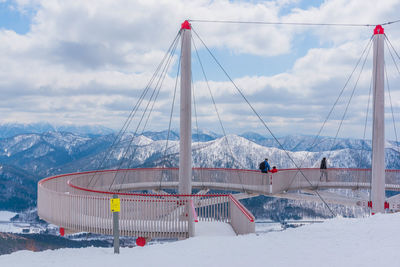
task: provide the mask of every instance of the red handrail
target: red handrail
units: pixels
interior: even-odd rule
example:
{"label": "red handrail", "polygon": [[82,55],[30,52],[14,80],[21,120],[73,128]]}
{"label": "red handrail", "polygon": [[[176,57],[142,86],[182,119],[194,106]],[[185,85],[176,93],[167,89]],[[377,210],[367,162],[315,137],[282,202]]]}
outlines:
{"label": "red handrail", "polygon": [[233,202],[246,217],[248,218],[250,222],[254,222],[254,218],[255,219],[240,202],[236,200],[233,196],[234,195],[229,195],[229,197]]}
{"label": "red handrail", "polygon": [[[133,168],[129,169],[109,170],[101,170],[81,172],[65,174],[58,175],[51,177],[45,178],[39,181],[39,185],[50,180],[68,176],[73,176],[85,174],[92,174],[110,172],[136,171],[149,170],[178,170],[178,168]],[[68,179],[68,185],[76,189],[85,191],[106,194],[118,194],[122,195],[147,196],[162,196],[157,194],[151,194],[129,193],[114,192],[106,191],[102,191],[85,188],[74,185]],[[195,170],[202,170],[229,171],[252,172],[260,172],[255,170],[237,169],[217,168],[192,168]],[[330,168],[327,170],[336,170],[357,171],[370,171],[371,169],[344,168],[343,168]],[[296,171],[299,169],[280,169],[279,172],[286,171]],[[317,170],[320,168],[301,168],[301,170]],[[173,197],[188,197],[193,195],[173,195]],[[390,169],[385,171],[389,172],[400,172],[400,170],[395,170]],[[212,195],[215,196],[227,196],[227,193],[222,195]],[[198,195],[201,196],[211,196],[209,195]],[[169,196],[167,195],[161,195],[164,196]]]}
{"label": "red handrail", "polygon": [[229,194],[209,194],[205,195],[193,194],[173,194],[169,195],[161,194],[156,194],[136,193],[125,193],[121,192],[107,191],[95,190],[82,187],[71,184],[71,180],[68,180],[67,183],[69,186],[78,190],[82,190],[83,191],[96,193],[107,194],[127,195],[128,196],[139,196],[160,197],[214,197],[229,196]]}
{"label": "red handrail", "polygon": [[[40,184],[49,180],[67,176],[86,174],[93,174],[107,172],[117,172],[141,170],[178,170],[178,168],[165,168],[159,167],[161,168],[135,168],[125,169],[113,170],[115,169],[107,170],[99,170],[82,172],[63,174],[45,178],[39,181],[39,185]],[[230,171],[253,172],[261,172],[258,170],[240,169],[218,168],[193,168],[193,170],[213,170]],[[369,171],[372,169],[350,168],[328,168],[328,170],[340,170],[361,171]],[[287,169],[279,169],[279,171],[293,171],[298,170],[300,169],[294,168],[289,168]],[[400,172],[400,170],[398,169],[387,169],[384,171],[389,172]],[[320,168],[299,168],[302,170],[318,169]]]}

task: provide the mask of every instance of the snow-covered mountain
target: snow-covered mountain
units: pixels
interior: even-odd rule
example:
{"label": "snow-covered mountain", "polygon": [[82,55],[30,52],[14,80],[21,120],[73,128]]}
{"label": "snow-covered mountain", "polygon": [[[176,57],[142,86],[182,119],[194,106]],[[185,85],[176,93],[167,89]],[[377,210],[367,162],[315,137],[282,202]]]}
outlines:
{"label": "snow-covered mountain", "polygon": [[81,135],[104,135],[113,133],[112,129],[99,125],[53,125],[49,123],[45,122],[39,122],[37,123],[24,124],[20,123],[8,123],[0,124],[0,138],[12,137],[16,135],[24,134],[28,134],[35,133],[40,134],[48,132],[56,132],[54,131],[63,132],[69,132]]}
{"label": "snow-covered mountain", "polygon": [[[338,140],[338,144],[337,149],[329,150],[324,150],[316,146],[316,151],[299,150],[295,149],[292,151],[288,149],[284,150],[273,146],[264,146],[240,136],[236,135],[229,135],[226,137],[222,137],[206,142],[194,142],[192,151],[193,163],[194,167],[223,167],[236,168],[257,169],[258,163],[267,157],[272,165],[276,165],[279,168],[294,168],[295,166],[312,167],[317,167],[322,157],[328,157],[330,167],[356,168],[368,168],[371,164],[371,147],[366,145],[362,147],[362,140],[352,140],[344,139]],[[119,146],[110,153],[108,157],[110,161],[106,167],[113,167],[114,163],[120,160],[125,161],[126,167],[135,167],[140,166],[144,167],[161,166],[167,157],[168,166],[178,166],[179,156],[179,142],[162,140],[152,140],[143,136],[136,136],[133,141],[131,148],[127,151],[125,146]],[[400,157],[399,149],[393,145],[393,142],[386,142],[386,158],[387,168],[392,169],[400,168],[399,155]],[[92,164],[86,164],[87,168],[106,155],[98,154],[91,158]],[[124,139],[124,144],[129,143]]]}
{"label": "snow-covered mountain", "polygon": [[[0,138],[0,168],[6,171],[0,172],[0,209],[6,208],[13,210],[34,205],[36,192],[35,183],[41,178],[56,174],[90,170],[101,168],[130,167],[179,166],[179,148],[178,133],[173,134],[171,140],[165,140],[166,132],[151,132],[138,136],[129,133],[118,139],[114,133],[106,135],[92,136],[67,132],[51,131],[44,133],[21,134],[6,138]],[[312,149],[313,138],[306,136],[293,136],[283,137],[278,140],[286,150],[284,150],[273,140],[249,133],[242,135],[229,135],[225,138],[213,133],[202,132],[203,137],[194,140],[192,156],[194,167],[219,167],[257,169],[258,163],[267,157],[272,165],[282,168],[292,168],[296,165],[304,167],[316,167],[323,156],[328,158],[329,167],[349,167],[368,168],[371,164],[371,150],[370,141],[366,141],[354,139],[338,139],[331,151],[332,145],[326,145],[334,139],[325,137],[319,139],[316,145]],[[395,142],[386,141],[386,163],[388,169],[400,169],[400,154]]]}

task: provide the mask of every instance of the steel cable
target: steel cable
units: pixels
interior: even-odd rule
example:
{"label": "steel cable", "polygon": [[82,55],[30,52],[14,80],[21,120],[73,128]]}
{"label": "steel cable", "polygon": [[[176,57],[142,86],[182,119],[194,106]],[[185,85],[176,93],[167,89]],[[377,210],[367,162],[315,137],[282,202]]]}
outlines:
{"label": "steel cable", "polygon": [[[102,166],[103,168],[105,162],[111,157],[112,150],[119,144],[122,139],[122,137],[126,132],[129,127],[131,122],[137,111],[142,101],[149,90],[151,86],[151,85],[157,76],[160,69],[164,63],[172,48],[174,43],[176,42],[176,40],[179,36],[179,31],[170,45],[168,49],[152,76],[149,82],[145,88],[142,92],[138,100],[131,111],[128,117],[125,121],[122,127],[111,145],[107,150],[102,160],[99,165],[98,169],[102,169]],[[95,172],[89,181],[88,185],[87,186],[89,187],[97,173],[98,172]]]}
{"label": "steel cable", "polygon": [[[360,56],[357,61],[355,66],[346,81],[339,94],[327,115],[318,132],[314,138],[312,144],[308,147],[307,151],[310,151],[315,147],[322,144],[324,142],[328,140],[328,139],[317,142],[326,124],[330,118],[333,112],[344,92],[352,78],[362,59],[369,46],[371,45],[373,36],[372,35],[363,50]],[[296,172],[293,176],[290,183],[289,182],[289,187],[293,182],[298,173]],[[300,167],[302,166],[304,162],[300,163]]]}
{"label": "steel cable", "polygon": [[[192,38],[194,46],[199,63],[200,67],[201,67],[204,78],[205,79],[209,94],[211,99],[221,128],[223,132],[224,138],[225,139],[228,150],[231,155],[232,159],[232,167],[234,167],[234,163],[237,162],[240,167],[244,169],[244,167],[235,157],[232,150],[227,137],[226,132],[224,127],[214,98],[209,84],[208,79],[206,74],[198,52],[197,47],[193,38]],[[240,175],[236,172],[237,175],[243,190],[244,192],[244,185]],[[197,37],[201,40],[197,34],[198,33],[195,33]]]}
{"label": "steel cable", "polygon": [[[392,52],[388,44],[389,43],[391,47],[394,52],[398,57],[398,54],[392,45],[390,41],[386,35],[385,34],[385,39],[387,47],[397,71],[400,75],[400,71],[398,66],[395,60]],[[396,145],[399,146],[399,144],[397,138],[397,131],[396,129],[394,116],[393,107],[392,103],[391,98],[390,90],[388,81],[387,72],[386,75],[388,87],[389,94],[391,106],[392,115],[394,127],[396,138]],[[399,58],[400,60],[400,57]]]}
{"label": "steel cable", "polygon": [[[306,176],[293,159],[288,152],[282,145],[265,122],[254,108],[249,101],[244,95],[243,93],[238,87],[227,72],[219,62],[204,42],[197,33],[192,27],[193,32],[194,32],[216,63],[221,69],[245,101],[269,133],[275,140],[288,157],[291,162],[293,163],[304,178],[310,185],[311,186],[313,186],[311,182]],[[334,217],[336,215],[327,203],[317,191],[315,192],[318,196]]]}
{"label": "steel cable", "polygon": [[[123,164],[127,154],[128,153],[134,139],[141,124],[149,106],[151,100],[157,88],[160,83],[160,80],[163,80],[163,77],[165,77],[168,67],[171,61],[172,56],[174,52],[173,50],[176,48],[177,41],[177,37],[175,37],[173,45],[173,49],[171,49],[169,54],[167,58],[167,61],[164,65],[163,69],[154,89],[151,97],[146,106],[144,111],[143,112],[139,122],[133,135],[129,142],[129,144],[123,155],[119,164],[117,168],[117,170],[121,169],[122,164]],[[115,174],[111,184],[110,185],[110,190],[114,183],[117,176],[117,172],[115,172]],[[142,100],[139,105],[143,102],[143,98]]]}
{"label": "steel cable", "polygon": [[383,26],[393,24],[400,22],[400,20],[398,20],[386,22],[379,24],[368,24],[346,23],[319,23],[297,22],[282,22],[254,21],[248,21],[226,20],[216,20],[196,19],[191,19],[187,20],[190,22],[209,23],[214,23],[237,24],[247,24],[270,25],[280,25],[303,26],[331,26],[354,27],[373,27],[379,25]]}
{"label": "steel cable", "polygon": [[395,120],[393,108],[391,93],[389,82],[387,71],[386,64],[384,61],[385,66],[384,64],[385,75],[386,77],[386,82],[388,91],[390,106],[391,109],[392,119],[394,130],[395,137],[396,141],[396,146],[398,146],[398,138],[396,125]]}

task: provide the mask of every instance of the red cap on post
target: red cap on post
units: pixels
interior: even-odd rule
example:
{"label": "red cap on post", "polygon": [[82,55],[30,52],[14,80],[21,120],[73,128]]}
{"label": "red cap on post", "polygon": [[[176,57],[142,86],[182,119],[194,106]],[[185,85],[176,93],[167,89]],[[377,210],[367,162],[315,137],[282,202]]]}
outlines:
{"label": "red cap on post", "polygon": [[374,35],[379,34],[384,34],[384,29],[381,25],[377,25],[374,30]]}
{"label": "red cap on post", "polygon": [[181,25],[181,29],[184,29],[191,30],[191,26],[188,20],[185,20]]}

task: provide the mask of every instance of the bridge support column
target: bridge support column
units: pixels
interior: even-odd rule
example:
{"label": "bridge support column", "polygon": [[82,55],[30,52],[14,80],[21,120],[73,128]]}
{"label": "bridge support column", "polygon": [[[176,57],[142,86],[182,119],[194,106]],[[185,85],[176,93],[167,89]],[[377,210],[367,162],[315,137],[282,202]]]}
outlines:
{"label": "bridge support column", "polygon": [[[192,177],[192,164],[191,145],[192,141],[191,130],[191,25],[187,20],[181,25],[181,83],[180,106],[180,148],[179,171],[179,194],[183,194],[187,195],[192,193],[192,187],[191,183]],[[190,201],[186,201],[185,214],[188,221],[188,229],[189,237],[194,236],[194,222],[191,213]]]}
{"label": "bridge support column", "polygon": [[192,140],[191,133],[191,24],[186,20],[182,25],[181,30],[181,81],[180,104],[180,148],[179,171],[179,194],[191,194],[192,188],[191,184],[192,174],[192,167],[191,144]]}
{"label": "bridge support column", "polygon": [[371,189],[372,211],[374,213],[380,213],[384,212],[385,194],[385,153],[384,146],[385,142],[384,125],[384,37],[384,29],[379,25],[374,29],[373,44],[373,122],[372,145],[372,184]]}

